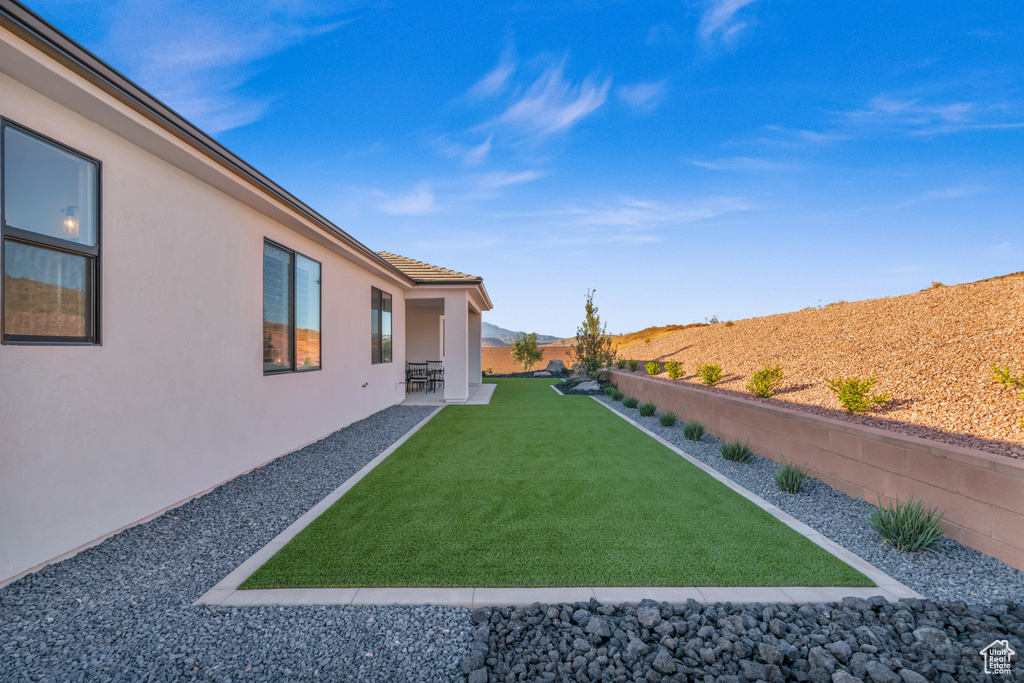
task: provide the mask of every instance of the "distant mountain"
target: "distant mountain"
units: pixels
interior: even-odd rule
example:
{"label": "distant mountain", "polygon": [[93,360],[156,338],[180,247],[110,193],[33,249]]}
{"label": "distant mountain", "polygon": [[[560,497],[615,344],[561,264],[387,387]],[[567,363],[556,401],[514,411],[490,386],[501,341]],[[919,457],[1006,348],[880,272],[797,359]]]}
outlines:
{"label": "distant mountain", "polygon": [[[482,322],[482,337],[495,339],[505,343],[503,345],[511,345],[514,341],[517,335],[524,334],[520,331],[518,332],[496,326],[487,322]],[[539,345],[550,344],[562,341],[562,338],[554,336],[537,334],[537,341]]]}
{"label": "distant mountain", "polygon": [[506,347],[510,345],[500,339],[493,337],[482,337],[482,347]]}

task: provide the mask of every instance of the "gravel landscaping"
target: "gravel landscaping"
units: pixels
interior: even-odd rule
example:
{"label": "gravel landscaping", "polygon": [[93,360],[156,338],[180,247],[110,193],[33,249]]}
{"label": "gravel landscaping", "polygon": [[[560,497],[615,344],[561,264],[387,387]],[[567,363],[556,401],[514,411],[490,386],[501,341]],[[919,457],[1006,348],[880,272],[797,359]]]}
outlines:
{"label": "gravel landscaping", "polygon": [[[864,521],[873,507],[810,478],[796,497],[776,491],[772,474],[776,463],[757,455],[745,465],[722,460],[713,436],[696,443],[683,440],[681,424],[668,428],[599,394],[598,398],[841,544],[933,600],[905,600],[892,606],[879,599],[849,599],[830,605],[671,605],[646,601],[638,607],[585,603],[474,610],[439,607],[192,607],[193,601],[427,415],[432,408],[394,406],[232,481],[149,522],[131,528],[74,557],[48,567],[0,589],[0,681],[467,681],[473,683],[508,681],[664,681],[714,683],[809,681],[816,683],[899,683],[1024,680],[1024,573],[946,539],[937,553],[908,555],[884,545]],[[1007,677],[983,675],[979,649],[1004,638],[1018,654]]]}
{"label": "gravel landscaping", "polygon": [[441,607],[263,607],[241,608],[191,607],[191,603],[428,414],[432,408],[394,406],[238,478],[147,523],[127,529],[95,547],[0,588],[0,681],[168,681],[191,680],[242,681],[451,681],[460,677],[459,665],[468,650],[472,624],[467,610]]}
{"label": "gravel landscaping", "polygon": [[984,608],[958,603],[939,603],[912,599],[889,605],[883,598],[845,598],[842,603],[801,605],[721,604],[704,606],[692,600],[683,606],[643,601],[638,607],[601,605],[595,601],[552,606],[537,604],[525,609],[475,609],[472,616],[475,626],[471,653],[461,665],[470,683],[509,681],[599,681],[659,683],[721,683],[807,681],[814,683],[961,683],[969,681],[1024,681],[1024,666],[1014,660],[1010,675],[995,677],[984,674],[980,650],[997,640],[1008,640],[1011,648],[1020,654],[1024,635],[1024,606],[997,605]]}

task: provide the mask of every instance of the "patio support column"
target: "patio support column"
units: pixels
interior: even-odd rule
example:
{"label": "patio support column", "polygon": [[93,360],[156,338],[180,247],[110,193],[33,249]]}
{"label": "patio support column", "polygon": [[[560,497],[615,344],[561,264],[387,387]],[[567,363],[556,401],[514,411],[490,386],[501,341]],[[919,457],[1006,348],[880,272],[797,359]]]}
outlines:
{"label": "patio support column", "polygon": [[481,314],[470,311],[468,319],[468,339],[469,355],[468,370],[469,378],[468,380],[470,385],[478,385],[482,383],[482,316]]}
{"label": "patio support column", "polygon": [[444,298],[445,336],[444,362],[445,368],[445,401],[451,403],[463,403],[469,398],[469,346],[468,301],[466,291],[446,292]]}

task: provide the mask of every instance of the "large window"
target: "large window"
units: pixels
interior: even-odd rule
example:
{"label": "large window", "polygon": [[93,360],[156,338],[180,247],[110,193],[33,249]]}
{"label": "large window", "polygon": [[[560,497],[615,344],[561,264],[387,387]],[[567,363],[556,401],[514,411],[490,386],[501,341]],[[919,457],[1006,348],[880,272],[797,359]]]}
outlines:
{"label": "large window", "polygon": [[0,164],[0,222],[2,226],[3,296],[3,343],[99,343],[99,299],[100,165],[98,161],[7,121],[1,121],[2,154]]}
{"label": "large window", "polygon": [[371,287],[371,343],[372,363],[392,363],[392,295]]}
{"label": "large window", "polygon": [[321,303],[320,263],[270,241],[265,241],[263,264],[263,340],[264,374],[270,374],[321,369],[320,323]]}

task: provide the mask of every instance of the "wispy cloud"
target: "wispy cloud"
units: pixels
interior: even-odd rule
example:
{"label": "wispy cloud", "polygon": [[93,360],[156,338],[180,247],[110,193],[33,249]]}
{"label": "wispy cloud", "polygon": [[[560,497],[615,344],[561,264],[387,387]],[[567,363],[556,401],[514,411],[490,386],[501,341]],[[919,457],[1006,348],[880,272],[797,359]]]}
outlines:
{"label": "wispy cloud", "polygon": [[[449,135],[442,135],[429,140],[429,144],[435,147],[445,157],[459,161],[464,166],[471,167],[479,165],[485,161],[491,151],[494,134],[490,133],[484,140],[476,144],[453,141]],[[466,135],[466,137],[472,136],[479,140],[479,132],[474,132]]]}
{"label": "wispy cloud", "polygon": [[711,198],[695,202],[668,202],[627,197],[620,199],[616,204],[568,207],[565,211],[566,215],[571,218],[571,222],[583,226],[616,226],[634,228],[649,229],[686,224],[708,219],[727,213],[750,209],[750,203],[738,197]]}
{"label": "wispy cloud", "polygon": [[471,166],[480,164],[486,157],[490,151],[493,138],[493,134],[491,134],[480,144],[470,148],[464,155],[463,161],[466,165]]}
{"label": "wispy cloud", "polygon": [[483,175],[479,180],[480,187],[488,189],[493,189],[528,183],[548,176],[547,172],[539,170],[527,170],[513,173],[509,172],[496,172]]}
{"label": "wispy cloud", "polygon": [[959,199],[972,196],[986,192],[989,188],[980,185],[962,184],[932,189],[922,192],[898,204],[894,208],[900,209],[926,203]]}
{"label": "wispy cloud", "polygon": [[775,172],[789,169],[793,167],[792,163],[772,159],[749,157],[731,157],[707,160],[686,160],[688,164],[702,168],[718,171],[756,171]]}
{"label": "wispy cloud", "polygon": [[510,125],[528,134],[544,136],[563,131],[574,126],[605,103],[611,84],[610,77],[599,83],[594,77],[588,77],[576,86],[564,79],[564,61],[549,67],[493,122]]}
{"label": "wispy cloud", "polygon": [[504,216],[503,218],[518,225],[531,225],[537,230],[540,243],[549,246],[563,247],[584,244],[605,244],[640,245],[660,242],[677,236],[675,232],[687,226],[728,214],[753,208],[750,202],[740,197],[714,197],[692,200],[661,200],[631,197],[622,197],[609,202],[584,202],[570,204],[549,210]]}
{"label": "wispy cloud", "polygon": [[434,212],[436,209],[434,192],[432,186],[428,183],[421,183],[415,187],[411,193],[390,198],[378,204],[377,208],[382,212],[393,215],[421,215]]}
{"label": "wispy cloud", "polygon": [[750,24],[749,20],[737,16],[742,9],[752,4],[758,0],[710,0],[700,21],[699,30],[701,37],[706,41],[717,41],[727,43],[733,40]]}
{"label": "wispy cloud", "polygon": [[626,86],[619,86],[615,91],[616,95],[632,109],[638,113],[648,113],[656,110],[664,98],[667,84],[664,80],[660,82],[644,83]]}
{"label": "wispy cloud", "polygon": [[255,74],[262,60],[306,40],[335,30],[348,21],[341,16],[349,8],[338,3],[284,2],[277,0],[254,0],[241,4],[182,2],[171,0],[121,0],[105,7],[112,20],[101,51],[141,85],[208,132],[215,134],[251,123],[261,118],[274,103],[274,95],[257,97],[240,93],[238,88]]}
{"label": "wispy cloud", "polygon": [[1024,122],[996,120],[1007,108],[996,105],[984,105],[976,102],[924,103],[917,99],[900,99],[884,96],[874,97],[865,107],[846,113],[845,118],[852,124],[894,128],[915,135],[929,136],[956,133],[967,130],[1019,128],[1024,126]]}
{"label": "wispy cloud", "polygon": [[505,50],[498,64],[469,90],[469,97],[481,99],[493,96],[505,90],[509,80],[517,68],[517,60],[514,49],[510,47]]}

